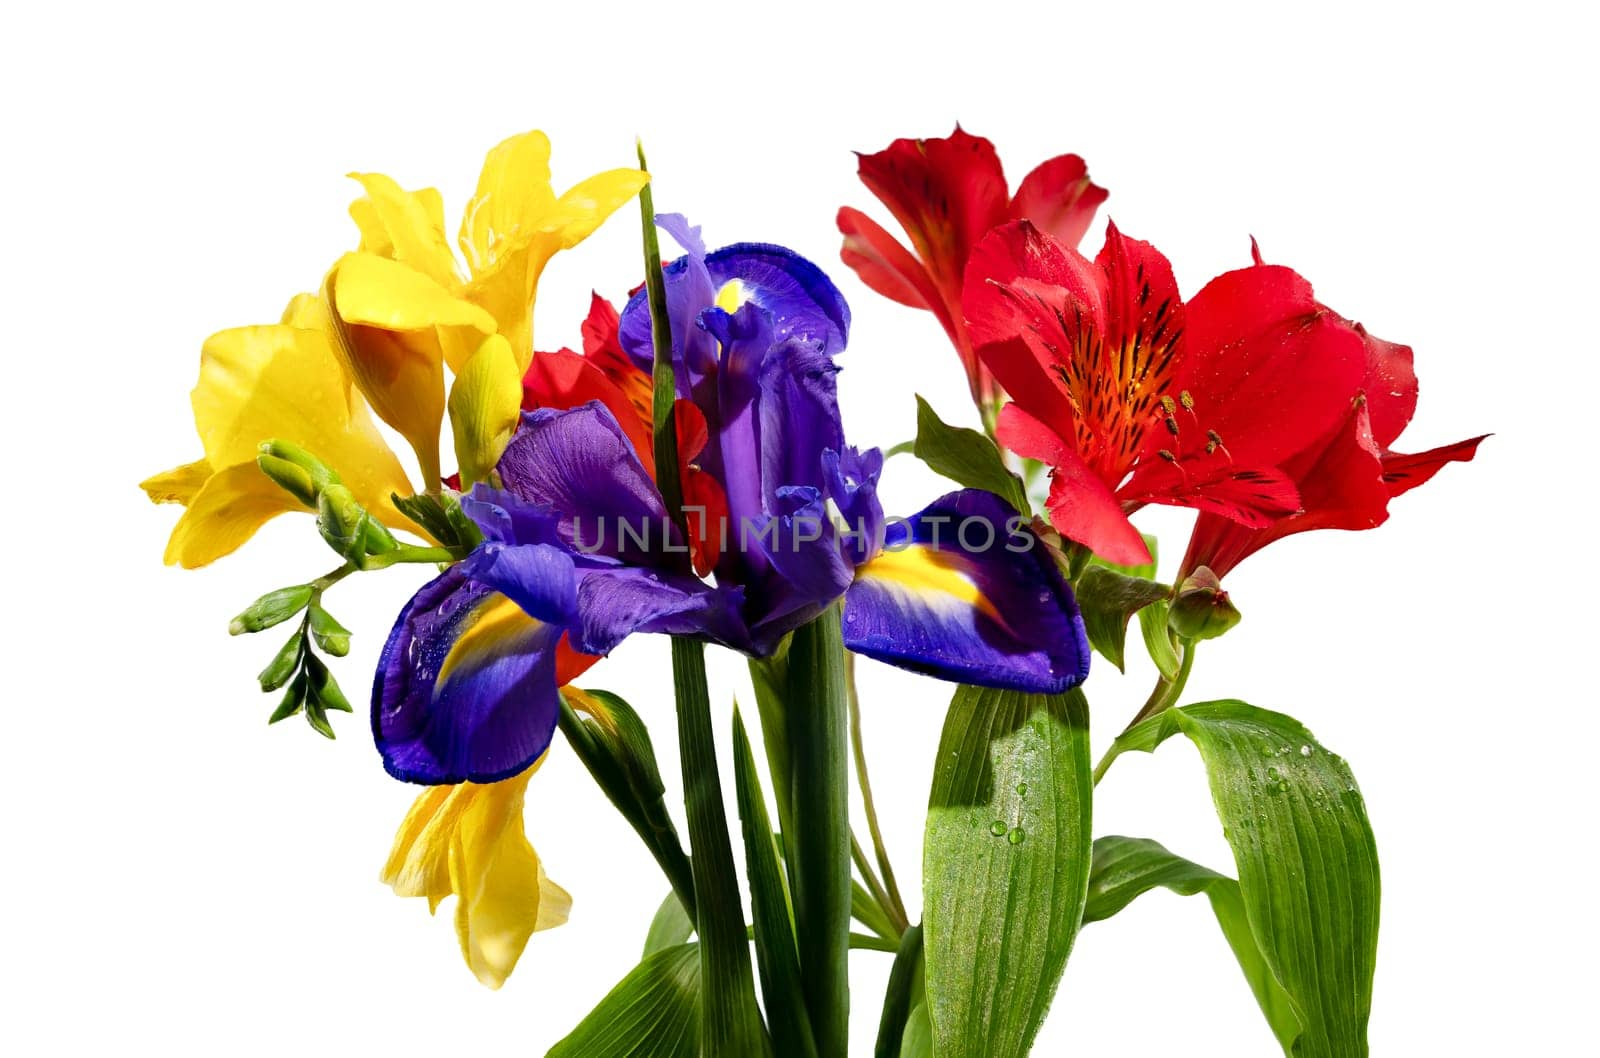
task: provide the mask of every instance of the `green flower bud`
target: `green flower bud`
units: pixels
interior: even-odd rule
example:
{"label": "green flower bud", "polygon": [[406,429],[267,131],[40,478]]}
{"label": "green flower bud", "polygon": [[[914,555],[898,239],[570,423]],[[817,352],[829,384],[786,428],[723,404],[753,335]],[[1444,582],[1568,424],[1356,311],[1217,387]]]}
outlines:
{"label": "green flower bud", "polygon": [[1217,577],[1208,567],[1200,566],[1182,582],[1170,606],[1168,625],[1179,637],[1191,641],[1210,639],[1223,635],[1240,621],[1241,615],[1232,603],[1227,592],[1223,590]]}
{"label": "green flower bud", "polygon": [[348,654],[349,650],[351,633],[319,606],[314,606],[309,613],[309,626],[312,636],[318,647],[330,655],[342,657]]}
{"label": "green flower bud", "polygon": [[266,475],[308,507],[315,507],[317,500],[317,488],[310,474],[301,467],[275,456],[263,453],[257,457],[257,464]]}
{"label": "green flower bud", "polygon": [[333,484],[340,484],[341,480],[338,474],[317,457],[300,446],[282,440],[270,440],[261,443],[258,450],[263,455],[270,456],[300,468],[309,476],[315,486],[319,490]]}
{"label": "green flower bud", "polygon": [[265,669],[259,674],[258,679],[264,692],[272,692],[284,686],[297,671],[304,643],[303,636],[297,631],[279,651]]}
{"label": "green flower bud", "polygon": [[297,585],[276,590],[263,595],[230,622],[229,631],[232,636],[257,632],[277,625],[296,615],[307,606],[313,596],[310,585]]}

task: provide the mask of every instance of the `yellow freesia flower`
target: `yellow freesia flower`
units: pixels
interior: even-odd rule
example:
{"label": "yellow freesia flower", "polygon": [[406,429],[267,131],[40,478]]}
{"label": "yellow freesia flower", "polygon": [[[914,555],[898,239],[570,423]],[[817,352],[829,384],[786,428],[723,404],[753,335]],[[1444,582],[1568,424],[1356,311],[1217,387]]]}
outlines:
{"label": "yellow freesia flower", "polygon": [[304,507],[260,472],[256,462],[258,444],[271,439],[290,441],[312,451],[340,473],[359,501],[379,519],[392,526],[410,525],[390,501],[392,492],[407,496],[413,491],[399,463],[379,433],[360,397],[353,394],[337,353],[326,307],[317,299],[305,294],[291,301],[279,324],[236,328],[216,333],[203,344],[199,380],[190,398],[204,458],[152,477],[141,484],[154,502],[179,502],[187,508],[171,534],[164,561],[190,568],[205,565],[237,549],[272,516]]}
{"label": "yellow freesia flower", "polygon": [[[467,389],[451,395],[450,408],[503,413],[507,396],[520,382],[532,359],[532,308],[539,279],[551,256],[582,241],[644,185],[649,176],[635,168],[610,170],[588,178],[558,197],[552,189],[549,165],[550,143],[543,133],[535,131],[508,138],[489,153],[464,216],[458,240],[467,266],[460,268],[446,241],[442,201],[436,190],[407,191],[382,174],[352,174],[366,192],[349,207],[362,239],[358,251],[338,261],[328,280],[347,368],[380,417],[407,438],[416,452],[427,488],[438,482],[438,442],[446,403],[443,367],[462,377],[479,350],[493,348],[493,355],[475,367]],[[458,462],[478,481],[495,465],[508,437],[501,413],[492,422],[452,423]],[[485,337],[499,334],[507,345],[486,346]]]}
{"label": "yellow freesia flower", "polygon": [[418,797],[400,827],[381,877],[400,896],[427,898],[431,914],[446,896],[456,896],[455,924],[463,955],[478,981],[492,988],[499,988],[512,972],[532,933],[565,923],[572,898],[546,876],[541,861],[524,833],[522,813],[527,782],[543,762],[543,756],[520,775],[496,783],[430,787]]}

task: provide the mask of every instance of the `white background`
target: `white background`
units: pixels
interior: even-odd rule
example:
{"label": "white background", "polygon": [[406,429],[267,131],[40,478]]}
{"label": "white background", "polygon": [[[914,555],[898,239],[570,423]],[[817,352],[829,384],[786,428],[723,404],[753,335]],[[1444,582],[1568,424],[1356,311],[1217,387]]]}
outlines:
{"label": "white background", "polygon": [[[1423,402],[1403,447],[1418,449],[1493,430],[1478,459],[1395,503],[1392,523],[1374,533],[1301,536],[1249,561],[1229,580],[1246,622],[1202,654],[1189,698],[1236,696],[1294,713],[1353,764],[1367,797],[1384,861],[1383,928],[1371,1036],[1378,1054],[1572,1054],[1592,1046],[1595,681],[1588,590],[1600,424],[1595,372],[1594,28],[1588,6],[1237,8],[1057,4],[1026,13],[999,5],[773,9],[662,3],[637,14],[590,4],[365,9],[33,5],[7,14],[3,54],[6,560],[0,1036],[8,1053],[544,1053],[633,963],[665,883],[562,747],[530,788],[526,825],[551,874],[576,897],[570,925],[536,937],[504,991],[483,990],[462,965],[449,921],[377,884],[377,871],[413,792],[384,776],[359,715],[329,744],[296,720],[270,729],[252,679],[274,644],[226,636],[226,620],[259,592],[321,571],[327,559],[307,520],[279,519],[242,553],[198,574],[162,568],[159,555],[177,510],[147,505],[135,482],[199,455],[186,404],[202,339],[223,326],[268,321],[353,241],[346,170],[373,170],[444,189],[453,225],[489,146],[531,126],[551,133],[558,186],[628,160],[636,132],[647,137],[661,208],[687,212],[715,243],[755,238],[789,244],[832,270],[856,312],[841,397],[853,441],[888,446],[912,434],[914,388],[950,418],[972,419],[955,359],[932,317],[878,299],[838,264],[833,212],[846,202],[882,214],[855,176],[851,149],[878,150],[896,135],[946,135],[956,119],[997,142],[1013,182],[1040,159],[1069,149],[1085,155],[1119,225],[1170,254],[1185,292],[1247,259],[1248,236],[1313,280],[1323,301],[1416,349]],[[1275,1047],[1203,903],[1158,892],[1081,936],[1037,1053],[1269,1055]],[[866,664],[866,732],[896,865],[916,894],[922,809],[948,687]],[[1119,763],[1099,791],[1097,832],[1147,835],[1214,867],[1230,864],[1192,749],[1177,743]],[[540,347],[574,343],[591,286],[618,298],[639,276],[632,210],[549,270],[536,314]],[[358,698],[391,615],[425,574],[397,568],[329,596],[357,643],[336,673]],[[676,783],[664,641],[638,638],[590,675],[643,709]],[[1125,723],[1153,676],[1142,662],[1123,680],[1102,664],[1089,684],[1097,750]],[[868,1051],[889,956],[856,955],[857,1046]],[[893,510],[912,510],[941,487],[929,473],[897,459],[884,489]],[[724,656],[713,671],[719,710],[746,693],[741,663]],[[1163,510],[1141,519],[1179,553],[1188,516]]]}

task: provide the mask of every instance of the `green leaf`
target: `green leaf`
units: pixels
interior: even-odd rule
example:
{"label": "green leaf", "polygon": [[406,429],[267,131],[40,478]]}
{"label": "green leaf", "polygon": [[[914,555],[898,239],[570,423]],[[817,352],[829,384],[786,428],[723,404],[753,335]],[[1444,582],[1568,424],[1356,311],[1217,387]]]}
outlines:
{"label": "green leaf", "polygon": [[1084,920],[1086,924],[1111,917],[1145,892],[1159,886],[1183,895],[1206,893],[1220,927],[1268,1023],[1287,1054],[1302,1031],[1290,998],[1278,983],[1251,933],[1239,885],[1235,880],[1172,854],[1158,843],[1148,839],[1110,836],[1095,840],[1094,863]]}
{"label": "green leaf", "polygon": [[852,879],[851,888],[851,911],[852,917],[882,937],[894,937],[894,927],[885,911],[873,896],[858,882]]}
{"label": "green leaf", "polygon": [[312,598],[313,590],[310,585],[297,585],[272,591],[255,600],[249,607],[230,622],[229,631],[231,635],[250,634],[275,626],[293,617],[306,607]]}
{"label": "green leaf", "polygon": [[690,838],[701,971],[701,1042],[704,1058],[758,1058],[772,1052],[757,1006],[752,968],[715,750],[702,643],[675,636],[671,641],[679,730],[680,754]]}
{"label": "green leaf", "polygon": [[307,626],[317,646],[330,655],[337,657],[344,657],[349,653],[351,633],[318,604],[313,604],[308,611]]}
{"label": "green leaf", "polygon": [[1080,924],[1091,866],[1091,793],[1086,702],[1079,691],[1049,696],[963,686],[956,692],[945,721],[930,800],[924,854],[924,933],[928,1002],[939,1058],[1022,1058],[1028,1051],[1050,1004]]}
{"label": "green leaf", "polygon": [[784,832],[793,882],[796,939],[806,1002],[818,1054],[831,1056],[847,1054],[849,993],[847,961],[851,915],[851,840],[847,796],[849,770],[847,683],[838,603],[793,633],[788,655],[786,696],[787,742],[790,758],[790,806],[793,830]]}
{"label": "green leaf", "polygon": [[901,1058],[933,1058],[933,1032],[929,1012],[926,1003],[917,1003],[908,1018],[899,1053]]}
{"label": "green leaf", "polygon": [[923,928],[918,924],[909,927],[903,936],[887,983],[874,1052],[875,1058],[895,1058],[902,1053],[902,1043],[913,1007],[922,1005],[925,988],[923,980]]}
{"label": "green leaf", "polygon": [[918,428],[913,453],[936,472],[963,486],[987,490],[1007,501],[1024,517],[1032,513],[1022,481],[1007,468],[997,447],[991,439],[978,431],[952,426],[942,421],[920,394],[917,398],[918,410]]}
{"label": "green leaf", "polygon": [[814,1058],[817,1054],[805,1003],[789,899],[753,754],[743,721],[736,706],[734,713],[734,768],[739,814],[743,824],[756,953],[768,1021],[777,1058]]}
{"label": "green leaf", "polygon": [[649,927],[642,956],[647,957],[658,952],[687,942],[693,934],[694,924],[684,909],[682,902],[675,892],[669,892],[660,905]]}
{"label": "green leaf", "polygon": [[698,944],[683,944],[646,956],[572,1032],[547,1052],[547,1058],[700,1058],[698,1023],[701,995]]}
{"label": "green leaf", "polygon": [[1297,720],[1238,701],[1226,700],[1181,707],[1152,718],[1127,735],[1127,748],[1148,749],[1179,730],[1197,746],[1205,763],[1212,796],[1236,862],[1245,916],[1255,941],[1273,975],[1288,996],[1304,1032],[1291,1051],[1298,1058],[1365,1058],[1378,927],[1380,886],[1376,849],[1363,799],[1345,762],[1319,745]]}
{"label": "green leaf", "polygon": [[1083,618],[1090,643],[1120,671],[1124,671],[1124,654],[1127,625],[1133,614],[1156,602],[1167,598],[1170,592],[1168,587],[1154,581],[1124,574],[1103,566],[1090,564],[1083,572],[1074,586],[1074,592]]}
{"label": "green leaf", "polygon": [[584,716],[574,710],[566,694],[562,696],[559,724],[573,749],[605,795],[631,825],[660,865],[691,922],[696,904],[692,868],[665,803],[665,790],[648,730],[636,711],[621,697],[603,690],[586,690],[584,708],[593,711]]}

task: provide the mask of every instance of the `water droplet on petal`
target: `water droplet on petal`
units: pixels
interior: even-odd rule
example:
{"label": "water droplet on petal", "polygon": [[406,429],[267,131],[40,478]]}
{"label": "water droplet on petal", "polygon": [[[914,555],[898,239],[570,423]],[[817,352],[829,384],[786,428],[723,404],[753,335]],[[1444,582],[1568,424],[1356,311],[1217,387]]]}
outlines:
{"label": "water droplet on petal", "polygon": [[1023,843],[1026,837],[1024,830],[1020,827],[1016,827],[1011,829],[1006,836],[1009,844],[1014,846]]}
{"label": "water droplet on petal", "polygon": [[997,837],[1005,835],[1007,831],[1007,826],[1003,821],[997,820],[990,825],[990,833]]}
{"label": "water droplet on petal", "polygon": [[1021,797],[1026,797],[1028,792],[1028,784],[1025,782],[1021,782],[1016,788],[1017,794]]}
{"label": "water droplet on petal", "polygon": [[1307,744],[1302,744],[1299,749],[1300,754],[1304,757],[1310,757],[1313,753],[1312,747]]}

